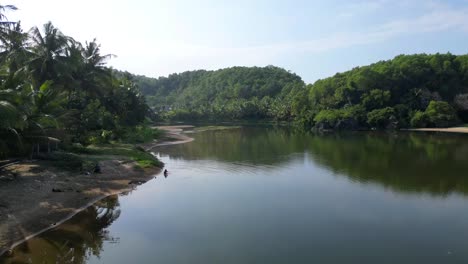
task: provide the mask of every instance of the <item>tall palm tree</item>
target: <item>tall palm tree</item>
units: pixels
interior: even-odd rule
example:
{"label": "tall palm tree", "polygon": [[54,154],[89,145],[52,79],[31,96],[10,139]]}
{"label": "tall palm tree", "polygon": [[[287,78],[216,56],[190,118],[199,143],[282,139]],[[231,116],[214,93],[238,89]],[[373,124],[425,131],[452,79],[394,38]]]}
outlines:
{"label": "tall palm tree", "polygon": [[83,88],[89,96],[90,95],[95,96],[103,98],[108,91],[104,91],[103,89],[107,88],[111,82],[112,77],[111,73],[105,66],[107,60],[116,56],[111,54],[101,55],[100,52],[100,44],[97,43],[95,38],[92,42],[87,42],[82,52],[82,54],[84,61],[84,69],[82,82]]}
{"label": "tall palm tree", "polygon": [[53,26],[51,22],[49,22],[44,25],[42,33],[37,27],[33,27],[30,32],[30,35],[33,43],[32,52],[32,58],[29,63],[30,70],[32,75],[35,89],[38,89],[40,85],[49,80],[59,80],[61,76],[61,71],[63,72],[66,68],[66,51],[70,42],[70,38],[66,36],[57,28]]}
{"label": "tall palm tree", "polygon": [[86,45],[83,51],[83,56],[85,60],[85,64],[91,69],[95,71],[100,70],[102,70],[107,62],[107,60],[113,57],[115,57],[115,55],[111,54],[101,55],[100,52],[101,45],[96,42],[96,39],[92,39],[94,40],[90,42],[86,42]]}
{"label": "tall palm tree", "polygon": [[12,25],[1,34],[0,35],[0,61],[4,64],[8,65],[8,69],[9,77],[10,78],[19,70],[23,70],[24,66],[31,55],[29,37],[27,33],[23,32],[20,21],[19,23]]}

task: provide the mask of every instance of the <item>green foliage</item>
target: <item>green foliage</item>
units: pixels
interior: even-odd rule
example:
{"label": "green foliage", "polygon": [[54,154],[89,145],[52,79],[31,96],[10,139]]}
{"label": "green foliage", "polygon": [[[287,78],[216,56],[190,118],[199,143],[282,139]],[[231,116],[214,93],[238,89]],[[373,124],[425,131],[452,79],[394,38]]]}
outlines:
{"label": "green foliage", "polygon": [[[50,143],[59,140],[66,146],[73,142],[88,144],[107,143],[126,135],[118,131],[129,130],[144,123],[148,116],[154,117],[146,103],[145,99],[129,75],[118,74],[105,66],[105,61],[113,56],[100,54],[100,46],[95,40],[82,44],[65,35],[50,22],[45,24],[42,29],[35,27],[29,33],[24,33],[19,23],[10,22],[0,27],[0,102],[0,158],[11,156],[32,156],[50,147]],[[144,133],[136,128],[137,136]],[[0,15],[0,22],[5,18]]]}
{"label": "green foliage", "polygon": [[354,129],[358,129],[360,125],[364,122],[365,118],[365,109],[359,105],[355,106],[342,108],[340,109],[335,109],[323,110],[318,113],[313,120],[317,124],[324,124],[327,128],[345,129],[349,129],[354,126]]}
{"label": "green foliage", "polygon": [[326,123],[330,125],[331,126],[333,126],[340,120],[344,117],[343,111],[339,109],[334,109],[330,110],[323,110],[321,111],[315,116],[314,121],[317,123]]}
{"label": "green foliage", "polygon": [[386,128],[392,120],[390,118],[394,117],[395,113],[394,109],[391,107],[385,107],[387,108],[377,109],[373,110],[367,114],[367,123],[373,127],[380,128]]}
{"label": "green foliage", "polygon": [[416,111],[413,116],[411,120],[411,125],[414,127],[447,127],[455,125],[460,122],[457,117],[455,109],[446,102],[440,101],[431,101],[428,106],[424,112],[420,111]]}
{"label": "green foliage", "polygon": [[111,113],[108,112],[101,104],[99,100],[95,99],[89,102],[86,106],[81,113],[80,119],[82,120],[82,126],[88,130],[109,129],[115,127],[115,121]]}
{"label": "green foliage", "polygon": [[385,106],[389,101],[391,97],[391,95],[390,91],[378,90],[379,89],[374,89],[369,92],[370,93],[365,93],[362,97],[362,104],[369,110],[376,109]]}
{"label": "green foliage", "polygon": [[[429,114],[427,122],[419,115],[411,122],[417,111],[425,111],[431,101],[443,101],[455,107],[454,98],[458,95],[468,93],[468,55],[458,56],[449,54],[434,54],[400,55],[391,60],[378,62],[365,67],[358,67],[343,73],[339,73],[332,77],[317,81],[313,84],[305,85],[299,77],[280,68],[270,66],[262,68],[254,67],[235,67],[214,71],[198,71],[186,72],[156,79],[139,76],[133,77],[141,88],[152,108],[159,113],[162,118],[169,120],[179,119],[183,120],[216,119],[226,120],[235,119],[268,119],[293,121],[303,127],[308,127],[321,123],[333,126],[351,122],[354,128],[367,127],[385,128],[390,123],[403,127],[409,127],[412,123],[425,126],[445,126],[456,122],[447,111],[438,109],[436,113],[445,112],[448,116]],[[389,122],[384,121],[386,117],[393,117]]]}
{"label": "green foliage", "polygon": [[155,166],[158,167],[162,167],[163,165],[158,159],[151,154],[145,151],[141,148],[132,145],[126,144],[121,144],[115,143],[113,144],[103,144],[91,145],[87,147],[79,146],[75,146],[69,149],[74,151],[75,153],[82,154],[94,155],[121,156],[127,157],[137,162],[138,165],[143,168]]}
{"label": "green foliage", "polygon": [[458,123],[458,119],[456,115],[455,109],[446,102],[440,101],[431,101],[425,112],[430,126],[441,127],[447,127],[452,126]]}
{"label": "green foliage", "polygon": [[[316,82],[312,85],[307,85],[309,106],[301,111],[307,113],[317,113],[313,120],[314,123],[325,120],[330,121],[344,119],[341,111],[350,107],[361,106],[365,108],[365,121],[360,125],[382,128],[387,127],[385,119],[394,115],[395,120],[390,121],[403,127],[414,126],[422,127],[429,126],[449,126],[457,123],[457,113],[454,109],[454,98],[458,95],[468,93],[468,79],[466,73],[468,62],[468,55],[458,56],[450,54],[437,54],[431,55],[419,54],[417,55],[400,55],[389,61],[383,61],[363,67],[357,67],[351,70]],[[435,109],[425,112],[431,101],[440,101],[445,103],[445,107],[439,106]],[[304,98],[295,98],[293,104],[299,103]],[[393,113],[388,109],[393,108]],[[423,116],[419,111],[425,113]]]}
{"label": "green foliage", "polygon": [[[291,120],[294,115],[301,115],[307,104],[307,93],[303,82],[300,77],[285,70],[274,66],[265,67],[235,67],[213,71],[193,71],[153,79],[141,76],[133,76],[141,90],[145,95],[150,106],[161,114],[163,118],[169,120],[176,119],[180,120],[215,119],[231,120],[236,119],[266,119]],[[294,109],[292,109],[293,97],[304,100],[294,104]]]}
{"label": "green foliage", "polygon": [[144,125],[140,125],[140,126],[133,127],[125,129],[124,134],[122,137],[122,141],[128,143],[143,143],[150,142],[161,137],[163,135],[163,131],[158,129],[149,127]]}
{"label": "green foliage", "polygon": [[425,112],[420,111],[416,111],[410,121],[412,127],[420,128],[423,127],[427,127],[429,123],[429,120]]}

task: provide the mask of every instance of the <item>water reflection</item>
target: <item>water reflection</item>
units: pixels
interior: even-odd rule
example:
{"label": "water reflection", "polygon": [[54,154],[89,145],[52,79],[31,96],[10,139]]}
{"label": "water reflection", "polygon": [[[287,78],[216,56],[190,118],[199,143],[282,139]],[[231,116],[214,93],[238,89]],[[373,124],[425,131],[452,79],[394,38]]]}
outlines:
{"label": "water reflection", "polygon": [[259,127],[218,131],[208,131],[203,133],[193,134],[196,140],[187,144],[161,148],[160,152],[172,159],[197,160],[215,160],[227,163],[230,166],[234,165],[238,169],[238,165],[260,167],[264,170],[272,170],[295,159],[302,155],[315,163],[353,181],[377,183],[398,192],[422,192],[434,195],[446,195],[453,192],[468,194],[468,177],[462,173],[468,170],[468,139],[467,135],[442,134],[400,133],[396,134],[382,133],[355,133],[324,135],[317,135],[293,132],[287,129],[279,128],[264,129]]}
{"label": "water reflection", "polygon": [[188,144],[166,147],[155,150],[164,156],[168,172],[163,174],[165,178],[149,182],[121,201],[126,213],[114,225],[110,226],[120,215],[119,201],[116,196],[101,202],[79,214],[71,220],[15,249],[13,256],[0,263],[256,263],[450,263],[465,263],[468,258],[466,247],[467,226],[466,197],[468,193],[468,176],[462,173],[468,171],[468,137],[463,135],[360,133],[321,135],[298,133],[279,128],[245,128],[221,131],[210,131],[193,134],[196,140]]}
{"label": "water reflection", "polygon": [[310,153],[316,162],[354,181],[377,183],[398,192],[419,192],[445,196],[453,192],[468,195],[468,177],[465,173],[468,168],[467,158],[468,154],[468,137],[461,135],[421,134],[408,134],[391,135],[381,134],[376,134],[312,137],[308,143]]}
{"label": "water reflection", "polygon": [[19,263],[86,263],[86,260],[91,256],[99,257],[103,247],[104,241],[118,244],[119,238],[112,237],[106,229],[120,216],[120,210],[118,196],[114,195],[98,202],[79,213],[72,218],[56,228],[46,232],[16,247],[10,256],[4,256],[0,257],[0,263],[8,264]]}

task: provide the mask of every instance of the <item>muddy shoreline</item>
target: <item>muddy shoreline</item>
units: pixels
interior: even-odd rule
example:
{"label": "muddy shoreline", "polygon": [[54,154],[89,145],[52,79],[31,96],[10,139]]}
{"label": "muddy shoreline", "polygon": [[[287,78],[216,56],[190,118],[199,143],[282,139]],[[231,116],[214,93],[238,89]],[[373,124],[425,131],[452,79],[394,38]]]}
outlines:
{"label": "muddy shoreline", "polygon": [[[109,196],[133,191],[137,186],[152,179],[161,172],[162,168],[156,168],[142,169],[136,166],[136,162],[120,157],[100,162],[102,173],[98,174],[84,175],[64,171],[48,166],[44,162],[38,161],[21,162],[7,167],[3,172],[14,176],[9,179],[4,176],[0,182],[0,258],[13,248],[40,234],[57,226],[68,220],[78,213],[95,203]],[[194,140],[182,134],[182,130],[193,126],[166,126],[159,128],[167,132],[161,140],[139,145],[147,151],[159,146],[185,143]]]}

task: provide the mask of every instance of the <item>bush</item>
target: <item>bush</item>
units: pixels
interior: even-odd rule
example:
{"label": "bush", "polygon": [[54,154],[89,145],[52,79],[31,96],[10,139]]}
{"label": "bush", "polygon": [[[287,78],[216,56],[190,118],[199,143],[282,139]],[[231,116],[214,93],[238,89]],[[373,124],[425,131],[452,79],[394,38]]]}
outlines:
{"label": "bush", "polygon": [[455,109],[445,101],[431,101],[426,109],[425,114],[429,122],[429,126],[438,127],[447,127],[451,126],[456,125],[459,121],[457,117]]}
{"label": "bush", "polygon": [[348,107],[342,109],[322,110],[315,116],[314,120],[316,124],[316,127],[320,127],[326,129],[349,130],[356,130],[359,128],[360,124],[364,122],[365,116],[365,109],[359,105]]}
{"label": "bush", "polygon": [[366,120],[366,110],[364,106],[357,104],[359,105],[356,105],[344,108],[342,112],[342,115],[344,119],[352,119],[356,121],[360,124],[364,124]]}
{"label": "bush", "polygon": [[421,111],[416,111],[410,121],[412,127],[418,128],[423,127],[427,127],[428,123],[428,119],[425,113]]}
{"label": "bush", "polygon": [[369,91],[369,93],[363,94],[361,97],[362,103],[366,108],[366,109],[370,110],[382,107],[386,105],[388,105],[387,104],[391,97],[391,92],[377,89],[372,89],[374,90]]}
{"label": "bush", "polygon": [[126,143],[142,143],[149,142],[162,136],[162,131],[158,129],[152,128],[148,126],[137,126],[133,128],[128,128],[124,129],[123,134],[122,141]]}
{"label": "bush", "polygon": [[396,118],[394,117],[395,113],[395,110],[391,107],[387,107],[385,108],[377,109],[372,111],[367,114],[367,123],[373,127],[380,128],[385,128],[393,121],[391,120]]}
{"label": "bush", "polygon": [[340,110],[332,109],[334,110],[323,110],[321,111],[315,116],[314,121],[317,123],[325,123],[331,126],[333,126],[340,120],[341,116]]}

